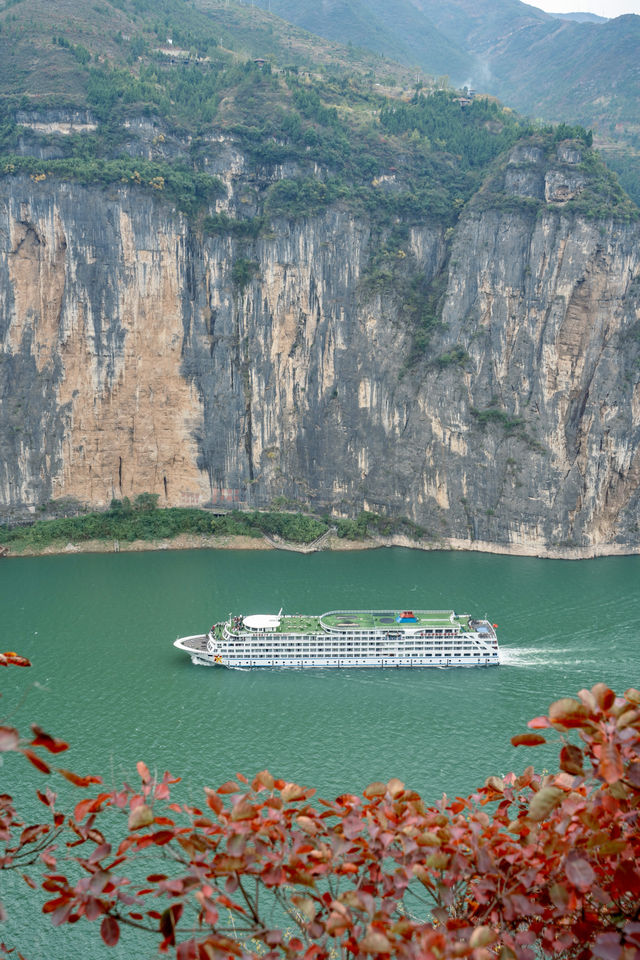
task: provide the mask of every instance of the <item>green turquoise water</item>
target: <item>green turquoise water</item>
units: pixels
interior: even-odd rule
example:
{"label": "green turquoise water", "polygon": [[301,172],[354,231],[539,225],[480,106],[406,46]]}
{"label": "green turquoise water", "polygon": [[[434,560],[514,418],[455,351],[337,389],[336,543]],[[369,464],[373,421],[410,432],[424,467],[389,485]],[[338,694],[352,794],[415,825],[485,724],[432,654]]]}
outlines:
{"label": "green turquoise water", "polygon": [[[316,787],[321,797],[362,790],[370,781],[397,776],[433,803],[443,794],[471,793],[489,774],[552,764],[555,750],[514,750],[508,740],[553,700],[601,680],[620,691],[640,684],[640,557],[571,562],[457,553],[432,553],[395,549],[305,555],[268,551],[195,551],[49,557],[0,561],[0,648],[17,650],[32,659],[32,669],[3,671],[2,715],[26,730],[31,720],[72,743],[63,764],[79,773],[96,772],[115,784],[135,777],[135,761],[183,776],[180,797],[200,802],[202,785],[217,785],[240,771],[250,775],[267,766],[275,775]],[[459,613],[487,616],[497,624],[504,666],[489,669],[234,671],[195,666],[171,644],[177,636],[201,632],[229,613],[277,613],[281,606],[287,613],[319,613],[338,608],[453,608]],[[0,938],[18,944],[30,960],[132,955],[130,940],[110,951],[100,945],[97,927],[87,941],[87,924],[54,932],[45,920],[25,923],[28,891],[0,875],[11,919],[0,927]],[[2,791],[30,796],[46,779],[13,756],[0,769]],[[149,956],[152,950],[135,950],[135,956]]]}

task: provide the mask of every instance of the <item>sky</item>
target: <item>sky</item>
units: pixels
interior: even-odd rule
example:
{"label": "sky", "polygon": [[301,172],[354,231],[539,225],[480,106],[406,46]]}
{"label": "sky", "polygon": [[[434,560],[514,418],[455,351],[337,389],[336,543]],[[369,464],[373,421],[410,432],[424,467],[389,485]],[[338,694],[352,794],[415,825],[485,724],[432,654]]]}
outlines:
{"label": "sky", "polygon": [[549,12],[588,12],[611,18],[627,13],[634,13],[640,15],[640,0],[524,0],[532,5]]}

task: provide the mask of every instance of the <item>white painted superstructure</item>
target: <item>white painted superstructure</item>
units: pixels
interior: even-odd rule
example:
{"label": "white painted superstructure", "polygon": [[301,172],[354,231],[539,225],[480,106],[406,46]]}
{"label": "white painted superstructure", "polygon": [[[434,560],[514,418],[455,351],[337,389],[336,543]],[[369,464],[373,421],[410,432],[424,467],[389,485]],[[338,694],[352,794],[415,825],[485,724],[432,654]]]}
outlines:
{"label": "white painted superstructure", "polygon": [[272,615],[230,616],[227,621],[214,624],[208,634],[186,637],[175,640],[175,646],[191,655],[193,662],[243,669],[264,668],[438,667],[499,665],[500,661],[495,624],[446,611],[346,611],[329,612],[320,616]]}

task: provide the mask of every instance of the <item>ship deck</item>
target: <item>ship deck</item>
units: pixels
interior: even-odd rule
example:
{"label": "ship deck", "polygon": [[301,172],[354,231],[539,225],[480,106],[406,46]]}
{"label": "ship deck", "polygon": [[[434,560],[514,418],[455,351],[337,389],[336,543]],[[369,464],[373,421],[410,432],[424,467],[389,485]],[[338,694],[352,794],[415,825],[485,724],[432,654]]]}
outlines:
{"label": "ship deck", "polygon": [[468,617],[456,617],[452,610],[429,611],[411,610],[391,610],[389,611],[333,611],[318,618],[325,627],[334,630],[384,630],[391,633],[408,630],[439,629],[468,629]]}
{"label": "ship deck", "polygon": [[[419,611],[389,610],[385,611],[333,611],[317,616],[295,614],[282,616],[279,625],[275,631],[276,634],[290,634],[307,635],[330,632],[384,631],[390,633],[400,633],[430,629],[444,630],[451,629],[464,632],[471,630],[468,616],[456,616],[451,610],[429,611]],[[242,628],[234,627],[229,631],[233,634],[244,633]],[[409,613],[413,616],[403,619],[403,613]]]}

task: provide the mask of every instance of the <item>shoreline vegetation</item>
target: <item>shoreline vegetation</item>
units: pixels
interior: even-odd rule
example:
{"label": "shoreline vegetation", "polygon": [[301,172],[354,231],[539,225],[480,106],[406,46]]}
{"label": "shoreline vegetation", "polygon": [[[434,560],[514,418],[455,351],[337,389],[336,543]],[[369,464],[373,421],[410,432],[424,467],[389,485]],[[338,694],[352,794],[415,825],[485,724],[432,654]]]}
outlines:
{"label": "shoreline vegetation", "polygon": [[281,510],[261,511],[230,510],[226,512],[194,508],[158,508],[158,495],[143,493],[134,499],[114,500],[106,511],[83,512],[76,502],[53,502],[43,509],[64,514],[11,525],[0,523],[0,559],[80,553],[132,552],[192,549],[283,549],[306,554],[324,550],[357,550],[396,546],[424,550],[474,551],[504,555],[574,560],[611,556],[638,555],[640,550],[621,543],[582,546],[565,544],[549,545],[527,542],[504,544],[467,539],[436,537],[406,518],[391,518],[364,511],[354,519]]}
{"label": "shoreline vegetation", "polygon": [[403,542],[419,544],[428,539],[426,531],[405,518],[391,519],[364,511],[355,519],[321,516],[281,510],[261,511],[231,510],[222,512],[211,509],[185,508],[158,508],[158,495],[144,493],[133,499],[113,500],[106,511],[83,512],[76,502],[53,502],[43,509],[50,515],[34,521],[0,525],[0,556],[9,557],[78,552],[120,552],[161,549],[215,548],[258,549],[278,548],[308,552],[341,546],[346,549],[379,545],[380,538],[401,537]]}

